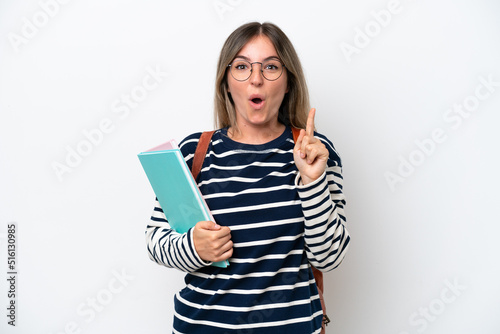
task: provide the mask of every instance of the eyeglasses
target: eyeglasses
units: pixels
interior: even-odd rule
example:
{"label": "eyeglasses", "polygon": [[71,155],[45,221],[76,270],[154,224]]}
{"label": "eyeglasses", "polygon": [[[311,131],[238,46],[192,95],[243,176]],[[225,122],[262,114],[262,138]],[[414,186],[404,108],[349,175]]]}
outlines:
{"label": "eyeglasses", "polygon": [[274,81],[280,78],[283,72],[284,65],[278,60],[274,59],[268,60],[264,62],[255,62],[251,63],[245,60],[237,59],[227,66],[231,69],[230,70],[231,74],[234,79],[238,81],[245,81],[250,78],[253,70],[253,64],[261,64],[261,72],[264,78],[269,81]]}

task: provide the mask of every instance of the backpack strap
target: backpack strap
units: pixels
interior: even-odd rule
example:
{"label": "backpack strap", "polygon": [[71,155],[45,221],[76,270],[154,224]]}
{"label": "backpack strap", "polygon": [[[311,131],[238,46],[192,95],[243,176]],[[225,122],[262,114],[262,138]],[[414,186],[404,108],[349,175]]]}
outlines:
{"label": "backpack strap", "polygon": [[292,127],[292,131],[294,142],[295,143],[296,143],[298,138],[300,134],[300,129],[295,127]]}
{"label": "backpack strap", "polygon": [[[215,131],[205,131],[201,135],[195,151],[191,171],[194,179],[196,179],[201,170],[211,139]],[[326,307],[323,295],[324,288],[323,279],[323,273],[319,270],[311,266],[313,274],[315,279],[322,308],[323,312],[323,317],[321,334],[325,334],[325,327],[330,321],[326,313]],[[298,128],[292,127],[292,131],[294,142],[296,142],[300,134],[300,129]]]}
{"label": "backpack strap", "polygon": [[330,321],[330,320],[326,313],[326,306],[323,294],[324,289],[323,280],[323,272],[312,266],[311,267],[316,283],[323,313],[323,317],[321,334],[325,334],[325,327]]}
{"label": "backpack strap", "polygon": [[206,131],[201,134],[199,141],[196,148],[193,160],[191,171],[195,181],[198,175],[201,170],[212,136],[215,131]]}

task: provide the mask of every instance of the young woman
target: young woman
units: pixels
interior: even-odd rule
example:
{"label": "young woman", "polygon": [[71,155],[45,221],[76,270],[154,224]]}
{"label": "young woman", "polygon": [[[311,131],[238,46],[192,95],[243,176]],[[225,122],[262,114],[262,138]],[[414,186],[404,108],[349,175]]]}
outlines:
{"label": "young woman", "polygon": [[[218,131],[213,134],[201,171],[196,180],[216,222],[200,221],[186,233],[180,234],[171,229],[158,201],[146,231],[147,246],[150,258],[159,264],[187,272],[185,279],[186,287],[175,295],[174,333],[320,333],[323,315],[311,265],[324,272],[335,269],[344,258],[350,239],[345,224],[341,161],[331,142],[324,136],[314,131],[314,109],[309,110],[308,92],[300,62],[290,41],[278,27],[272,24],[255,22],[242,25],[230,35],[222,48],[217,68],[215,114]],[[180,143],[181,150],[190,169],[201,133],[194,133]],[[230,264],[227,268],[214,267],[211,263],[228,259]],[[294,143],[291,127],[300,128],[300,135]]]}

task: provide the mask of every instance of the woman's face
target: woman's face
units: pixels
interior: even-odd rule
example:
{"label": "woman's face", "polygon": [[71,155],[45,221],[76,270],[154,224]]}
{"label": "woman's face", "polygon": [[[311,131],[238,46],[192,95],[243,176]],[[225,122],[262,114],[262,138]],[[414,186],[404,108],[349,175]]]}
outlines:
{"label": "woman's face", "polygon": [[[284,67],[281,77],[274,81],[269,81],[263,77],[260,64],[254,64],[250,78],[245,81],[238,81],[234,79],[229,70],[227,74],[228,88],[233,100],[236,112],[236,121],[239,127],[251,126],[252,127],[274,127],[278,125],[278,113],[285,94],[288,90],[287,85],[287,73]],[[269,38],[263,35],[259,35],[250,40],[238,53],[235,58],[246,60],[251,63],[256,62],[263,62],[270,59],[279,59],[276,51]]]}

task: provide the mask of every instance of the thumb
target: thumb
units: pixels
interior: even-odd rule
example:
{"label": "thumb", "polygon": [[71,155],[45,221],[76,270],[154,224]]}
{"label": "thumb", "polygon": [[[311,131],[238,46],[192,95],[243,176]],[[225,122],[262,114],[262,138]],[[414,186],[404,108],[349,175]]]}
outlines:
{"label": "thumb", "polygon": [[210,221],[201,221],[196,224],[198,228],[206,230],[220,230],[221,228],[221,226],[214,222]]}

